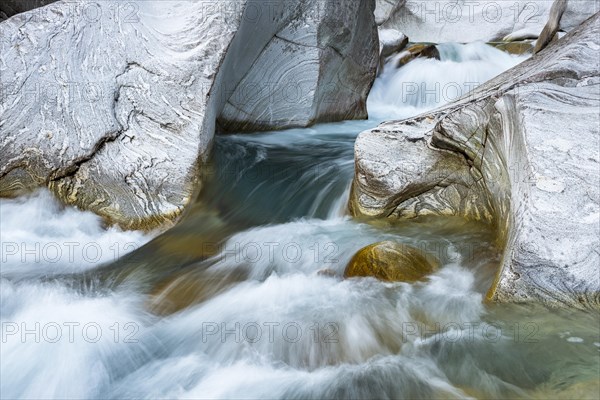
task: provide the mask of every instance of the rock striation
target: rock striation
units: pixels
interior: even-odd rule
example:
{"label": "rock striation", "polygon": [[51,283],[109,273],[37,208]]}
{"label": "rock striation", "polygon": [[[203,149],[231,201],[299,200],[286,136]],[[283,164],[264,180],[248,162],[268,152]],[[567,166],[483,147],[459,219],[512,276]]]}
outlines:
{"label": "rock striation", "polygon": [[[237,85],[229,85],[226,92],[231,93],[219,117],[219,126],[226,131],[255,131],[308,126],[315,123],[367,118],[366,99],[375,78],[378,62],[378,35],[373,15],[374,3],[368,0],[308,0],[283,3],[283,14],[273,21],[265,21],[256,25],[257,31],[252,35],[265,36],[265,30],[271,34],[256,52],[259,56]],[[247,55],[241,54],[235,59],[243,59]]]}
{"label": "rock striation", "polygon": [[31,12],[20,14],[0,24],[0,36],[4,37],[1,54],[2,100],[0,111],[0,194],[6,196],[35,186],[46,185],[63,201],[94,212],[127,228],[144,228],[158,226],[177,217],[196,191],[199,163],[208,155],[217,108],[210,91],[221,78],[219,68],[242,20],[241,11],[227,13],[205,9],[205,3],[141,1],[115,8],[112,3],[64,2],[60,1]]}
{"label": "rock striation", "polygon": [[[178,217],[202,185],[198,174],[211,149],[217,116],[225,126],[243,128],[302,126],[320,121],[366,117],[365,101],[376,70],[378,50],[372,3],[366,0],[279,1],[247,0],[232,2],[160,1],[114,2],[60,1],[13,17],[0,24],[0,196],[12,196],[38,186],[47,186],[64,202],[94,212],[125,228],[146,229],[168,225]],[[257,79],[266,78],[272,93],[285,92],[292,76],[314,85],[313,90],[302,94],[300,103],[274,104],[270,95],[248,108],[234,100]]]}
{"label": "rock striation", "polygon": [[528,60],[495,78],[462,98],[438,110],[403,121],[392,121],[359,135],[355,149],[356,170],[349,206],[355,216],[395,219],[451,215],[486,222],[498,230],[498,245],[504,247],[503,258],[495,283],[488,293],[489,300],[504,302],[540,301],[549,305],[596,309],[600,307],[600,156],[600,91],[600,14],[596,14],[581,25]]}

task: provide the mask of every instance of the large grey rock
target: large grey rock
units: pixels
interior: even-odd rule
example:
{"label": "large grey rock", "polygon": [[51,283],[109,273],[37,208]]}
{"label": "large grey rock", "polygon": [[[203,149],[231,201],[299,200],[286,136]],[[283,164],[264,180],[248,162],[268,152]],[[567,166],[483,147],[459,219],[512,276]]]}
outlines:
{"label": "large grey rock", "polygon": [[231,85],[230,95],[219,118],[219,126],[228,131],[255,131],[307,126],[314,123],[367,118],[366,99],[375,77],[378,61],[378,37],[373,15],[374,3],[370,0],[306,0],[284,2],[286,13],[267,29],[274,31],[267,44],[263,46],[255,62],[237,86]]}
{"label": "large grey rock", "polygon": [[[463,43],[477,41],[495,42],[511,34],[517,37],[539,35],[549,19],[552,0],[499,1],[442,0],[433,2],[423,1],[409,1],[404,3],[381,23],[381,28],[392,28],[403,32],[414,42],[459,42]],[[560,23],[560,29],[567,31],[577,26],[587,18],[599,11],[600,6],[598,0],[572,0],[568,2],[567,9]],[[390,9],[381,5],[380,10]]]}
{"label": "large grey rock", "polygon": [[[263,66],[272,91],[282,92],[290,82],[289,75],[320,85],[342,82],[339,86],[326,88],[334,100],[343,97],[339,104],[325,102],[323,86],[303,95],[301,104],[287,105],[283,113],[271,114],[267,120],[283,127],[307,124],[320,119],[332,120],[363,116],[364,104],[372,80],[368,70],[377,53],[375,25],[368,1],[295,1],[247,0],[232,2],[158,1],[118,2],[62,1],[12,17],[0,24],[0,196],[9,196],[45,184],[63,201],[94,212],[127,228],[152,228],[175,220],[200,188],[199,171],[209,152],[219,114],[231,116],[231,93],[247,85],[249,77],[256,77]],[[271,113],[269,101],[259,103],[248,113],[232,112],[241,126],[255,125],[261,113]],[[300,14],[306,18],[292,23]],[[295,119],[295,106],[301,116]]]}
{"label": "large grey rock", "polygon": [[598,308],[600,304],[600,114],[599,72],[600,68],[600,14],[596,14],[582,25],[530,59],[483,85],[470,94],[440,109],[405,121],[389,122],[359,135],[356,144],[356,171],[349,208],[354,215],[393,219],[412,218],[424,215],[456,215],[488,223],[498,230],[498,245],[504,246],[502,265],[487,297],[496,301],[540,301],[552,305],[566,305],[579,308]]}
{"label": "large grey rock", "polygon": [[0,65],[2,100],[0,108],[0,195],[8,195],[33,186],[46,185],[65,202],[93,211],[126,227],[140,228],[158,225],[177,216],[196,191],[196,179],[199,162],[206,157],[211,141],[216,110],[209,92],[219,78],[218,71],[242,18],[240,12],[227,13],[206,9],[205,3],[182,1],[133,1],[118,7],[109,2],[60,2],[19,15],[0,23],[0,35],[3,39]]}

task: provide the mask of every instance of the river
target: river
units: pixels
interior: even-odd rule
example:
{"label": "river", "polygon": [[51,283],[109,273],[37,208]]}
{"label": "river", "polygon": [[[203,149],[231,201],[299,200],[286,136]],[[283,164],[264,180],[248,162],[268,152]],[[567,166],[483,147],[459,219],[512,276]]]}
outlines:
{"label": "river", "polygon": [[[596,398],[600,385],[600,332],[597,315],[532,306],[487,304],[483,299],[499,264],[499,250],[493,247],[493,234],[485,227],[455,219],[397,223],[369,223],[347,217],[346,206],[354,169],[353,150],[355,136],[385,120],[405,118],[437,107],[522,61],[523,57],[512,56],[481,43],[439,45],[441,60],[419,59],[396,71],[391,60],[375,83],[368,102],[369,120],[322,124],[310,128],[251,134],[218,135],[210,163],[203,170],[205,185],[196,203],[187,211],[179,225],[163,234],[124,231],[106,226],[95,215],[59,205],[46,190],[27,197],[0,200],[2,266],[0,275],[1,363],[1,398],[299,398],[401,398],[420,399],[473,398]],[[387,283],[371,279],[343,279],[344,268],[357,249],[381,240],[396,240],[422,249],[441,260],[442,268],[422,283]]]}

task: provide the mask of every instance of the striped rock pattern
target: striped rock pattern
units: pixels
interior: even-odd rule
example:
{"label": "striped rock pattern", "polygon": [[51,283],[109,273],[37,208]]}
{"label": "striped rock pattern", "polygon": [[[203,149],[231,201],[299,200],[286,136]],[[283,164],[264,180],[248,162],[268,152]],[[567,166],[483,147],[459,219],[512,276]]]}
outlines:
{"label": "striped rock pattern", "polygon": [[600,309],[600,183],[598,179],[600,160],[600,95],[598,88],[600,81],[600,14],[596,14],[577,28],[530,59],[495,78],[459,100],[435,111],[404,121],[388,122],[373,130],[361,133],[356,143],[356,170],[349,207],[354,215],[397,219],[428,215],[457,215],[488,222],[498,230],[498,245],[504,246],[503,259],[495,282],[487,295],[490,300],[505,302],[540,301],[550,305]]}
{"label": "striped rock pattern", "polygon": [[374,80],[378,63],[378,36],[373,14],[374,4],[371,0],[308,0],[308,1],[285,1],[285,15],[278,19],[279,23],[272,37],[260,53],[254,64],[231,93],[219,118],[220,127],[228,131],[245,131],[272,130],[290,127],[303,127],[319,122],[359,119],[367,118],[366,99]]}
{"label": "striped rock pattern", "polygon": [[[38,186],[48,186],[62,201],[96,213],[125,228],[146,229],[167,227],[176,220],[201,187],[199,172],[210,151],[217,119],[234,89],[243,85],[258,66],[273,66],[269,73],[275,92],[282,91],[290,74],[320,84],[340,80],[348,85],[339,87],[340,95],[349,101],[324,105],[322,89],[302,97],[303,103],[288,107],[276,116],[278,127],[293,126],[328,120],[365,117],[364,105],[375,71],[378,48],[374,18],[368,0],[341,2],[337,0],[301,1],[245,0],[226,2],[140,0],[123,2],[61,1],[14,16],[0,24],[0,196],[14,196]],[[253,125],[269,105],[259,101],[251,113],[235,116],[241,126]],[[298,15],[309,16],[296,26],[290,24]],[[305,44],[296,51],[286,52],[295,43]],[[361,64],[362,77],[357,81],[355,67]],[[328,45],[335,42],[335,47],[320,49],[311,45]],[[296,112],[309,117],[296,118]],[[271,51],[274,46],[283,52]]]}
{"label": "striped rock pattern", "polygon": [[214,124],[215,108],[208,94],[216,80],[218,71],[241,20],[241,13],[205,12],[203,3],[146,1],[131,2],[121,7],[109,2],[77,3],[61,1],[14,17],[0,24],[0,36],[4,37],[1,67],[3,98],[0,114],[0,194],[7,195],[33,186],[46,185],[63,201],[97,213],[128,228],[142,228],[160,225],[180,214],[183,205],[189,202],[195,191],[198,162],[207,155]]}

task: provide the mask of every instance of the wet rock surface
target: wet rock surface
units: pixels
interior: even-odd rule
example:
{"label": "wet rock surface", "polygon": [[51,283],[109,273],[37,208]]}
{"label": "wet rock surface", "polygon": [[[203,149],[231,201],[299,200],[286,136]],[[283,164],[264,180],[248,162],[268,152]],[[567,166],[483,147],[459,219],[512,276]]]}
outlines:
{"label": "wet rock surface", "polygon": [[411,61],[417,58],[430,58],[440,60],[440,54],[438,50],[435,45],[431,44],[416,44],[411,46],[397,56],[398,60],[396,65],[398,69]]}
{"label": "wet rock surface", "polygon": [[359,250],[351,260],[344,273],[344,278],[361,277],[373,277],[384,281],[395,282],[408,282],[410,283],[422,280],[428,275],[436,271],[439,267],[439,262],[432,257],[427,255],[420,249],[400,243],[389,241],[376,243]]}

